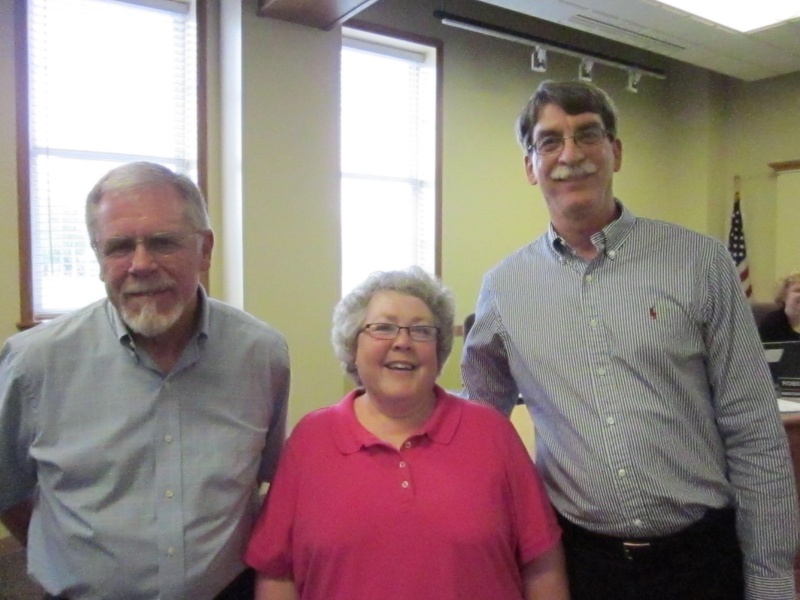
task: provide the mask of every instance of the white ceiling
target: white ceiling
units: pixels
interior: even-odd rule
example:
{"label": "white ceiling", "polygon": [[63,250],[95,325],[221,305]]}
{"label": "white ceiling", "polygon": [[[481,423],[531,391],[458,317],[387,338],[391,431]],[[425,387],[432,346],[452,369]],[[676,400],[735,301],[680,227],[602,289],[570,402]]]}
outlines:
{"label": "white ceiling", "polygon": [[[584,31],[695,65],[746,81],[753,81],[800,70],[800,19],[748,34],[730,30],[651,0],[481,0],[487,3]],[[788,2],[800,2],[800,0],[784,0]]]}

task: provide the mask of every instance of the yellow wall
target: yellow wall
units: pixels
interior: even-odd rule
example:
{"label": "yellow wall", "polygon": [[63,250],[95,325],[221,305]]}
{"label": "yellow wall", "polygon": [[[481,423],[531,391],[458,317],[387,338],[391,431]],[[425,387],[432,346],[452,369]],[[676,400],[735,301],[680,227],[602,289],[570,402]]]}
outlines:
{"label": "yellow wall", "polygon": [[[328,342],[332,308],[339,296],[339,261],[338,30],[324,32],[256,16],[256,0],[222,0],[223,28],[216,41],[222,53],[212,73],[210,206],[219,243],[211,276],[211,294],[241,306],[287,333],[293,364],[291,420],[340,398],[345,384]],[[767,162],[800,159],[798,110],[800,74],[747,84],[661,58],[667,80],[643,79],[639,94],[624,92],[625,73],[598,65],[595,80],[616,99],[621,115],[620,135],[624,145],[623,169],[615,181],[615,191],[637,214],[674,221],[719,237],[726,236],[735,174],[741,175],[748,246],[757,297],[770,297],[774,277],[773,261],[785,242],[776,238],[777,182],[766,167]],[[482,274],[501,258],[541,233],[548,220],[540,192],[525,182],[520,153],[513,140],[512,123],[528,96],[543,78],[574,78],[578,63],[569,57],[553,56],[548,74],[531,73],[527,47],[442,26],[431,14],[440,2],[432,0],[381,0],[358,17],[444,40],[443,205],[443,278],[457,296],[459,320],[473,310]],[[4,259],[0,267],[0,338],[12,334],[19,316],[17,254],[12,0],[0,0],[0,252]],[[458,341],[441,381],[447,388],[459,388]],[[455,3],[477,13],[487,6],[464,0]]]}
{"label": "yellow wall", "polygon": [[[609,48],[609,42],[565,31],[543,21],[540,36],[564,35],[559,40],[666,69],[666,80],[644,77],[638,95],[625,92],[625,72],[597,64],[594,81],[614,97],[621,117],[619,134],[623,142],[623,167],[615,180],[615,193],[639,215],[672,221],[725,240],[727,235],[733,194],[733,174],[741,175],[747,239],[756,298],[767,299],[772,292],[774,256],[785,254],[787,239],[775,239],[776,180],[768,175],[766,162],[800,158],[798,107],[800,99],[800,73],[748,85],[677,61],[638,56],[634,49]],[[444,39],[443,279],[457,294],[459,319],[472,312],[483,273],[505,255],[539,235],[547,225],[547,215],[540,192],[525,182],[521,154],[513,138],[512,123],[534,88],[545,78],[573,79],[577,69],[577,59],[550,55],[547,74],[530,72],[530,47],[440,25],[431,13],[441,5],[434,0],[418,0],[413,11],[404,0],[383,0],[358,16],[360,20]],[[489,6],[464,0],[453,0],[451,11],[514,28],[514,24]],[[442,378],[450,388],[459,385],[458,343]]]}
{"label": "yellow wall", "polygon": [[14,48],[13,10],[14,0],[0,0],[0,258],[0,314],[4,316],[0,321],[0,341],[5,339],[16,332],[16,324],[20,316],[18,262],[16,163],[15,105]]}
{"label": "yellow wall", "polygon": [[798,210],[798,199],[800,199],[800,171],[780,173],[777,178],[776,226],[775,239],[781,242],[781,252],[775,256],[774,265],[777,274],[783,275],[800,271],[800,220],[800,210]]}
{"label": "yellow wall", "polygon": [[[768,163],[800,159],[800,72],[749,84],[730,81],[728,99],[728,171],[729,175],[739,174],[742,179],[742,200],[747,237],[749,259],[756,296],[768,300],[774,292],[774,282],[788,270],[800,271],[800,256],[797,252],[798,229],[791,230],[791,235],[779,235],[778,223],[787,224],[778,212],[779,178],[767,167]],[[789,216],[795,218],[788,223],[799,224],[800,196],[792,198],[794,209]],[[793,175],[781,175],[789,179]]]}
{"label": "yellow wall", "polygon": [[[222,64],[230,69],[220,81],[219,111],[224,123],[243,123],[239,131],[222,131],[220,154],[223,160],[217,166],[220,193],[210,200],[217,231],[241,230],[241,240],[225,240],[224,254],[218,255],[212,271],[212,292],[278,327],[288,338],[293,371],[290,418],[293,423],[309,410],[334,402],[342,395],[342,375],[329,343],[331,309],[339,297],[339,132],[338,113],[340,32],[325,32],[256,16],[256,1],[224,0],[222,4],[223,24],[221,36]],[[242,272],[239,282],[225,274],[230,272]],[[230,215],[242,214],[240,222],[232,224]]]}

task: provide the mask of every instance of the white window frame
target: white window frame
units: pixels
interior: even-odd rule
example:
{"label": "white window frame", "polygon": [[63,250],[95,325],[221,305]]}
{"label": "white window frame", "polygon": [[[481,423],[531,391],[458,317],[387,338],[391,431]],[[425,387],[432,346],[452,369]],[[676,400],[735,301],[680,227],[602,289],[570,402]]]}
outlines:
{"label": "white window frame", "polygon": [[[414,164],[403,174],[392,163],[391,135],[379,134],[370,140],[368,152],[378,158],[361,170],[353,168],[352,153],[348,153],[348,135],[346,123],[346,107],[342,105],[342,295],[346,294],[372,271],[404,268],[416,264],[441,277],[441,45],[438,41],[359,24],[358,28],[344,27],[342,33],[343,63],[345,50],[353,50],[376,54],[416,66],[409,69],[410,74],[419,69],[417,85],[429,86],[428,114],[423,123],[409,129],[420,133],[410,135],[408,143],[413,144],[417,137],[426,141],[427,147],[410,150],[407,156]],[[370,116],[376,130],[389,129],[391,124],[384,120],[398,117],[389,111],[379,111],[379,117]],[[394,196],[404,206],[378,207],[372,204],[373,197],[378,202]],[[359,194],[348,195],[348,191],[359,185],[372,191],[368,209],[366,194],[358,199]],[[400,243],[408,244],[395,256],[381,255],[382,251]],[[381,231],[371,219],[378,219],[388,224],[387,230]],[[382,101],[369,99],[367,105],[380,106]],[[344,104],[346,79],[343,74],[342,81]],[[367,96],[362,90],[360,96]]]}

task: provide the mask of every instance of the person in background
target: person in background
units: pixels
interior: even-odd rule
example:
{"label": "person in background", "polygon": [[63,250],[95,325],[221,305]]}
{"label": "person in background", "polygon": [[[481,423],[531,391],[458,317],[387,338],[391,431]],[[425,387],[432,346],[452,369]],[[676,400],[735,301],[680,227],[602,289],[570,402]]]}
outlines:
{"label": "person in background", "polygon": [[257,572],[257,600],[350,600],[562,600],[568,598],[559,529],[537,473],[514,427],[495,411],[453,397],[435,383],[452,347],[454,308],[452,295],[419,267],[403,271],[377,272],[342,299],[334,311],[332,340],[337,357],[359,386],[337,404],[310,413],[293,429],[244,558]]}
{"label": "person in background", "polygon": [[113,169],[96,184],[86,201],[86,221],[108,298],[9,338],[0,355],[0,517],[15,537],[27,545],[29,571],[47,592],[46,598],[74,600],[235,600],[253,598],[253,574],[240,559],[258,510],[258,483],[270,480],[284,442],[289,383],[289,357],[283,335],[246,313],[209,298],[200,284],[200,273],[209,268],[214,240],[202,194],[191,180],[154,163],[136,162]]}
{"label": "person in background", "polygon": [[478,299],[475,322],[465,342],[461,368],[467,395],[509,414],[521,395],[536,426],[536,461],[561,522],[572,599],[659,600],[795,600],[793,562],[798,540],[797,498],[785,432],[781,424],[769,370],[731,256],[719,241],[675,225],[637,217],[613,195],[612,179],[623,163],[615,107],[606,93],[590,83],[545,81],[535,91],[516,123],[528,182],[541,188],[551,221],[547,233],[502,261],[485,276]]}
{"label": "person in background", "polygon": [[765,315],[759,326],[759,331],[762,341],[767,342],[789,341],[800,340],[800,272],[794,272],[781,279],[775,301],[782,307]]}

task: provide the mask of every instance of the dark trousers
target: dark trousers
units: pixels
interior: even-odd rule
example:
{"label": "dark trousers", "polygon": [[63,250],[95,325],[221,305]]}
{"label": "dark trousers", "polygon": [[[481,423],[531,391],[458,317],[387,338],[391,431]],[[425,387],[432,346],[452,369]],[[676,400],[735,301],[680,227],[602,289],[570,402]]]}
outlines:
{"label": "dark trousers", "polygon": [[735,526],[735,513],[733,509],[708,510],[701,520],[674,534],[658,538],[632,538],[627,540],[593,533],[568,521],[559,514],[559,522],[562,528],[570,590],[572,600],[743,600],[744,594],[742,557]]}
{"label": "dark trousers", "polygon": [[255,571],[248,567],[217,595],[214,600],[253,600],[255,588]]}
{"label": "dark trousers", "polygon": [[[215,597],[214,600],[252,600],[254,596],[254,590],[255,574],[254,569],[246,569],[238,576]],[[44,594],[44,600],[69,600],[69,598],[53,596],[49,594]]]}

